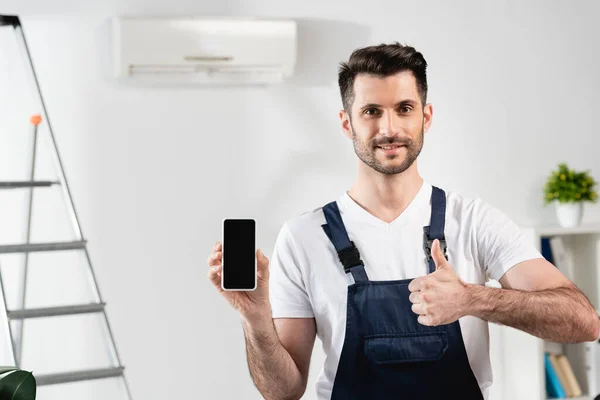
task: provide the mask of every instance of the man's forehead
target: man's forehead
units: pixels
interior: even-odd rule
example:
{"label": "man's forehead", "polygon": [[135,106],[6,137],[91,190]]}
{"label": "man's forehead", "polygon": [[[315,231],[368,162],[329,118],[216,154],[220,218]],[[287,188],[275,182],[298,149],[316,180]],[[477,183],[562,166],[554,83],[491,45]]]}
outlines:
{"label": "man's forehead", "polygon": [[411,71],[403,71],[394,75],[384,77],[368,74],[358,74],[355,79],[354,84],[355,103],[375,103],[386,99],[390,101],[408,100],[419,101],[419,95],[416,80]]}

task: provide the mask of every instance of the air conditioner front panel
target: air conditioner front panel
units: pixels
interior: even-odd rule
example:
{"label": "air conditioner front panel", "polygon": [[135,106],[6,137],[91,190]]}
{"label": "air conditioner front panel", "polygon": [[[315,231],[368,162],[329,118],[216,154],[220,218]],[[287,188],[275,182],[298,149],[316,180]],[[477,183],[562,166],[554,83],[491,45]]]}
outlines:
{"label": "air conditioner front panel", "polygon": [[119,75],[128,75],[135,71],[161,70],[168,72],[203,70],[228,70],[235,68],[266,70],[278,69],[288,74],[295,63],[296,49],[296,25],[289,21],[237,20],[186,18],[174,19],[120,18],[115,20],[114,32],[117,39],[115,46],[116,56],[119,60]]}

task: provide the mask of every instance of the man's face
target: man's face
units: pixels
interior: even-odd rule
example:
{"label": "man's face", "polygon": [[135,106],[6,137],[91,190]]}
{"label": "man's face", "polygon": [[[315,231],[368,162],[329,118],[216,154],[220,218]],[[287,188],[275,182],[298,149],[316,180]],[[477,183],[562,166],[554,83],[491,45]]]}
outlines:
{"label": "man's face", "polygon": [[[347,137],[353,140],[354,148],[357,155],[366,165],[383,174],[396,174],[404,172],[415,162],[423,147],[424,133],[428,130],[431,120],[432,109],[430,103],[423,109],[414,76],[411,71],[405,71],[385,78],[364,74],[357,75],[354,82],[354,99],[351,109],[351,119],[344,111],[340,112],[342,126]],[[381,146],[387,147],[391,146],[397,148],[390,150],[382,149]]]}

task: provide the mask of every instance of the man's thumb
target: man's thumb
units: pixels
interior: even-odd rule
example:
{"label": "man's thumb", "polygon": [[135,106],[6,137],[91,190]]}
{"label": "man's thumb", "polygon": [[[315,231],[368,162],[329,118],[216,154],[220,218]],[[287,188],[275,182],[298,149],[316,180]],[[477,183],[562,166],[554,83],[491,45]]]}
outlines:
{"label": "man's thumb", "polygon": [[268,266],[269,262],[268,258],[264,255],[260,249],[258,249],[257,254],[257,269],[262,278],[264,274],[268,273]]}
{"label": "man's thumb", "polygon": [[440,269],[445,268],[449,265],[441,249],[440,243],[438,239],[435,239],[433,243],[432,250],[432,257],[434,260],[436,266],[436,270]]}

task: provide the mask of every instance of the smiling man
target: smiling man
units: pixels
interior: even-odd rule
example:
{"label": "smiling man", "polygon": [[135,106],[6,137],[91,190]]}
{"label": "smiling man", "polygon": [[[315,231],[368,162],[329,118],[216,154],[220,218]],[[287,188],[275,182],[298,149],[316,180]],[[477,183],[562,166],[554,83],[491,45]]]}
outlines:
{"label": "smiling man", "polygon": [[[354,90],[342,89],[348,93],[343,94],[344,110],[340,112],[344,133],[353,140],[355,151],[358,157],[367,167],[380,174],[389,175],[399,174],[409,169],[415,162],[423,146],[425,124],[430,125],[432,112],[430,104],[427,110],[427,115],[425,120],[421,99],[416,86],[415,77],[411,71],[403,71],[390,76],[365,75],[355,78]],[[397,135],[392,119],[395,114],[402,117],[403,130],[411,135]],[[364,138],[356,136],[356,128],[361,132],[379,132],[379,137],[371,135]],[[354,125],[351,118],[353,105],[355,114]],[[398,93],[402,93],[405,98],[398,99]],[[394,113],[385,112],[386,107]],[[387,156],[378,158],[378,153]],[[385,104],[378,104],[375,100]],[[343,82],[347,85],[351,82]]]}
{"label": "smiling man", "polygon": [[[357,49],[339,69],[339,84],[343,107],[339,114],[344,135],[353,142],[358,164],[357,178],[350,189],[337,199],[285,222],[278,236],[270,266],[266,257],[258,257],[261,296],[248,294],[251,304],[262,304],[260,313],[255,309],[252,317],[243,318],[250,371],[256,385],[266,399],[299,399],[306,389],[310,361],[316,334],[322,342],[326,358],[317,380],[317,398],[338,400],[359,399],[487,399],[492,376],[489,352],[488,322],[510,326],[550,341],[568,343],[596,340],[600,333],[599,317],[585,295],[545,259],[511,219],[499,210],[478,198],[471,199],[452,191],[445,191],[421,178],[416,164],[433,117],[433,106],[427,103],[426,60],[412,47],[395,43]],[[502,288],[485,287],[486,276],[501,282]],[[211,259],[218,264],[218,254]]]}

